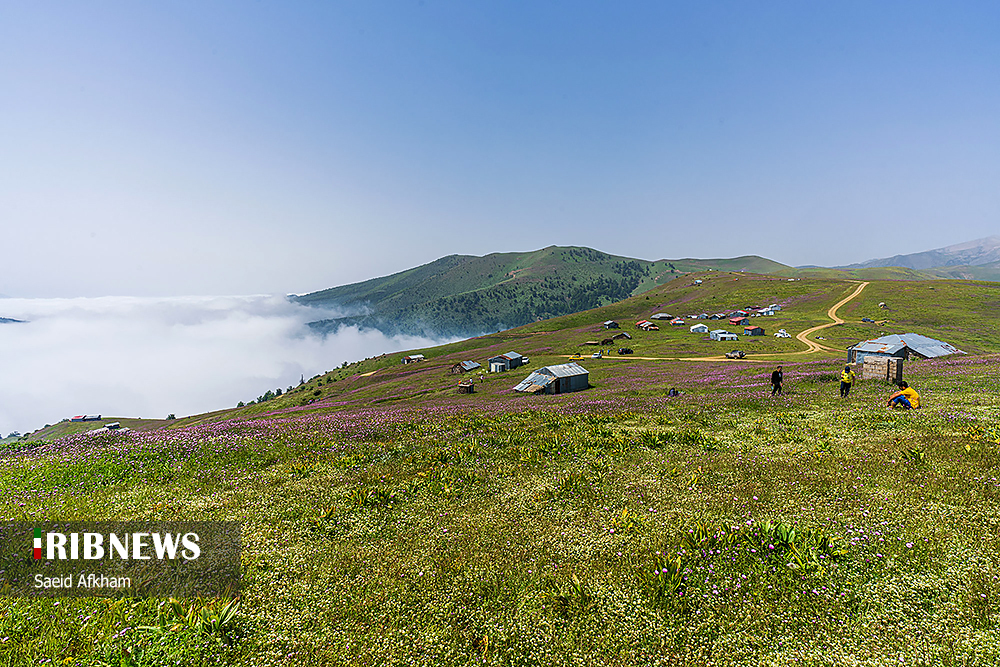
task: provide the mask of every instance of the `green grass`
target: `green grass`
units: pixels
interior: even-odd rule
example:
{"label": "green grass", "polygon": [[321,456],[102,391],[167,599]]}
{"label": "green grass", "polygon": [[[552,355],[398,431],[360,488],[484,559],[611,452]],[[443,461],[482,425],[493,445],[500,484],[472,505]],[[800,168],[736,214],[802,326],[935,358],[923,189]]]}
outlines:
{"label": "green grass", "polygon": [[[761,387],[737,396],[707,384],[668,404],[656,388],[640,389],[629,405],[611,411],[472,411],[426,419],[417,411],[390,411],[374,421],[351,411],[334,419],[284,416],[248,428],[234,421],[212,431],[215,440],[187,450],[189,442],[204,439],[197,429],[143,434],[123,461],[110,437],[87,446],[110,454],[79,456],[75,444],[59,454],[10,461],[0,478],[7,518],[231,519],[245,523],[245,585],[239,614],[216,631],[195,627],[161,600],[16,600],[0,613],[0,658],[7,664],[234,664],[469,664],[783,664],[793,659],[816,663],[990,664],[999,657],[1000,580],[991,537],[998,487],[1000,424],[995,420],[998,359],[958,369],[925,363],[908,375],[929,403],[918,413],[887,412],[883,383],[861,383],[846,402],[837,398],[836,382],[811,371],[789,372],[788,397],[772,401]],[[184,613],[193,605],[220,613],[223,601],[180,601]],[[679,384],[693,371],[678,362],[665,370]],[[751,386],[753,373],[731,381]]]}

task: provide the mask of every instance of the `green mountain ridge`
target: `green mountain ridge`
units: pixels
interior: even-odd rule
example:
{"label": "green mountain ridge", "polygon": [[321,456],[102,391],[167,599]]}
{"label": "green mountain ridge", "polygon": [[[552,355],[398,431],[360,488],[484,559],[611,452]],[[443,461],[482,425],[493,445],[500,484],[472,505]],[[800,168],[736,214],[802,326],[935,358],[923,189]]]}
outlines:
{"label": "green mountain ridge", "polygon": [[772,273],[792,268],[755,255],[726,259],[685,259],[649,261],[607,254],[590,248],[552,246],[529,253],[494,253],[484,256],[450,255],[421,266],[384,277],[291,297],[300,304],[343,311],[345,316],[317,320],[309,325],[316,331],[327,333],[348,325],[378,329],[390,335],[395,333],[469,336],[504,329],[606,305],[639,294],[689,272],[710,270]]}

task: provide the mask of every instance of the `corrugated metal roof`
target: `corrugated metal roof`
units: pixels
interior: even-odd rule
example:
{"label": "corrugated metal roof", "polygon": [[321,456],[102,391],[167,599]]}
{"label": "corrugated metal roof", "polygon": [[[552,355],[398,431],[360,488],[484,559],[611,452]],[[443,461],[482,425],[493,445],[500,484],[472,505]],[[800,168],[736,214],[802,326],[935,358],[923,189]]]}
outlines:
{"label": "corrugated metal roof", "polygon": [[856,351],[871,353],[889,354],[890,355],[902,350],[906,345],[901,342],[894,343],[886,342],[879,342],[877,339],[860,343],[851,348]]}
{"label": "corrugated metal roof", "polygon": [[571,362],[569,363],[550,366],[539,369],[537,372],[558,377],[569,377],[584,374],[589,374],[589,372],[577,363]]}
{"label": "corrugated metal roof", "polygon": [[473,361],[463,361],[458,364],[465,370],[469,371],[480,367],[480,363]]}
{"label": "corrugated metal roof", "polygon": [[511,360],[521,358],[522,355],[518,353],[514,352],[509,352],[502,355],[499,355]]}
{"label": "corrugated metal roof", "polygon": [[934,358],[954,354],[964,354],[966,353],[945,342],[914,333],[889,335],[865,341],[850,348],[856,351],[889,354],[893,354],[906,347],[926,358]]}
{"label": "corrugated metal roof", "polygon": [[543,389],[549,384],[555,380],[555,376],[544,375],[537,371],[532,373],[524,380],[514,387],[514,391],[524,391],[534,393]]}

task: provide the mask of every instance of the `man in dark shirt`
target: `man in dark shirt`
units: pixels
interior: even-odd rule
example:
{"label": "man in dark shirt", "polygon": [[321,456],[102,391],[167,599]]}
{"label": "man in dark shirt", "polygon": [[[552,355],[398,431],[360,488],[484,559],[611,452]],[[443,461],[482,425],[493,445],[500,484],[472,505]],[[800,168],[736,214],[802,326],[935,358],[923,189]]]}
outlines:
{"label": "man in dark shirt", "polygon": [[778,395],[782,395],[782,387],[783,375],[782,366],[778,366],[771,374],[772,396]]}

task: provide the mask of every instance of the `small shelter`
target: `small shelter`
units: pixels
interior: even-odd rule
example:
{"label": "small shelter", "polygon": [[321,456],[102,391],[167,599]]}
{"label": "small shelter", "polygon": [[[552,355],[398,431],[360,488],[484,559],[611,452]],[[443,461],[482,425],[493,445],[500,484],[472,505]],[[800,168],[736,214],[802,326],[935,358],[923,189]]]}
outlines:
{"label": "small shelter", "polygon": [[668,320],[673,319],[671,315],[667,313],[659,312],[661,313],[656,313],[650,316],[650,320]]}
{"label": "small shelter", "polygon": [[912,333],[889,335],[865,341],[848,348],[848,362],[862,362],[869,356],[905,359],[915,358],[920,359],[936,358],[953,354],[967,354],[947,343],[918,334]]}
{"label": "small shelter", "polygon": [[490,372],[500,372],[510,370],[521,366],[528,363],[528,359],[515,352],[509,352],[492,358],[488,360]]}
{"label": "small shelter", "polygon": [[879,379],[898,384],[903,380],[903,368],[904,360],[900,358],[871,355],[864,357],[864,361],[861,365],[861,379]]}
{"label": "small shelter", "polygon": [[745,315],[741,316],[734,316],[729,319],[729,323],[734,326],[742,326],[749,325],[749,318]]}
{"label": "small shelter", "polygon": [[472,379],[466,379],[459,382],[458,386],[458,390],[460,394],[470,394],[475,393],[475,386]]}
{"label": "small shelter", "polygon": [[690,327],[690,332],[695,333],[708,333],[709,329],[707,325],[703,324],[697,324]]}
{"label": "small shelter", "polygon": [[681,326],[685,324],[684,320],[678,317],[671,320],[670,323],[673,326]]}
{"label": "small shelter", "polygon": [[603,323],[604,329],[618,329],[619,325],[616,321],[608,320]]}
{"label": "small shelter", "polygon": [[738,340],[738,336],[725,330],[719,329],[710,332],[710,339],[718,341],[731,341]]}
{"label": "small shelter", "polygon": [[744,326],[744,335],[753,336],[761,336],[765,335],[765,331],[762,327],[758,326]]}
{"label": "small shelter", "polygon": [[550,366],[541,368],[531,374],[514,388],[515,391],[538,394],[540,393],[553,394],[565,393],[583,390],[589,388],[589,372],[578,364],[573,362],[564,364]]}
{"label": "small shelter", "polygon": [[458,374],[468,372],[481,367],[480,363],[473,361],[463,361],[453,365],[449,371],[453,374]]}
{"label": "small shelter", "polygon": [[402,357],[402,363],[407,364],[419,362],[425,360],[425,356],[421,354],[416,354]]}
{"label": "small shelter", "polygon": [[613,341],[614,340],[627,339],[631,340],[632,336],[626,332],[621,332],[612,336]]}

